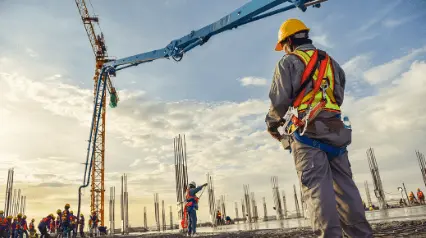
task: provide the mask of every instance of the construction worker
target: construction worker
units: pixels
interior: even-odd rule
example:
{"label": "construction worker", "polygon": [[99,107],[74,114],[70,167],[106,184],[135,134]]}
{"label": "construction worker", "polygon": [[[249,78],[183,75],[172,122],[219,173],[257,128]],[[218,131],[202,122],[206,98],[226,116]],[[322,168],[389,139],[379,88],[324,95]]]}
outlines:
{"label": "construction worker", "polygon": [[90,217],[89,222],[90,231],[91,235],[97,234],[97,229],[99,220],[97,215],[96,211],[92,211],[92,213]]}
{"label": "construction worker", "polygon": [[3,210],[0,210],[0,237],[4,237],[6,236],[5,233],[6,228],[7,220],[4,216],[4,214]]}
{"label": "construction worker", "polygon": [[9,237],[13,235],[13,228],[12,230],[13,224],[13,216],[9,215],[6,220],[5,229],[5,234],[6,236],[4,237]]}
{"label": "construction worker", "polygon": [[77,218],[73,213],[73,211],[71,211],[70,210],[71,220],[72,236],[75,237],[77,236]]}
{"label": "construction worker", "polygon": [[72,218],[69,210],[70,206],[71,205],[67,203],[68,204],[65,204],[63,212],[62,210],[61,221],[61,232],[63,233],[63,237],[71,237],[72,226],[71,225],[71,220]]}
{"label": "construction worker", "polygon": [[29,225],[29,233],[31,238],[32,238],[36,237],[37,233],[35,229],[35,224],[34,226],[35,219],[32,219]]}
{"label": "construction worker", "polygon": [[216,214],[216,221],[217,225],[221,225],[222,223],[221,211],[220,213],[219,209]]}
{"label": "construction worker", "polygon": [[207,183],[197,187],[195,182],[193,181],[189,184],[189,188],[186,191],[186,203],[185,207],[188,217],[188,234],[189,236],[197,234],[196,233],[197,217],[196,210],[198,210],[198,202],[199,198],[195,195],[204,187],[207,186]]}
{"label": "construction worker", "polygon": [[27,220],[26,222],[27,216],[25,215],[23,215],[21,222],[21,227],[22,225],[23,232],[26,236],[26,237],[30,236],[28,234],[28,229]]}
{"label": "construction worker", "polygon": [[62,232],[61,227],[62,216],[62,212],[61,209],[59,209],[56,211],[57,217],[55,222],[56,234],[58,235]]}
{"label": "construction worker", "polygon": [[[340,106],[343,102],[345,83],[345,73],[338,63],[325,52],[316,49],[309,37],[309,30],[303,22],[297,19],[289,19],[281,25],[278,35],[278,41],[275,47],[276,51],[285,51],[286,55],[277,63],[269,95],[271,105],[265,120],[268,130],[272,137],[280,141],[285,149],[293,153],[297,174],[302,185],[303,199],[307,203],[314,232],[321,237],[342,237],[342,227],[345,234],[350,237],[372,237],[372,229],[365,217],[365,213],[359,192],[352,178],[352,173],[346,147],[350,144],[352,131],[345,125],[340,117]],[[277,129],[283,125],[285,132],[282,136]]]}
{"label": "construction worker", "polygon": [[420,204],[423,205],[425,204],[425,198],[423,193],[418,187],[417,192],[417,197]]}
{"label": "construction worker", "polygon": [[79,225],[79,229],[80,237],[85,237],[84,231],[85,219],[83,214],[80,214],[80,220],[78,221]]}
{"label": "construction worker", "polygon": [[54,221],[54,219],[55,219],[53,214],[49,214],[49,215],[41,220],[38,226],[38,230],[40,231],[41,235],[40,237],[42,238],[45,237],[49,237],[48,230],[50,227],[50,223]]}
{"label": "construction worker", "polygon": [[416,198],[412,190],[409,194],[409,202],[411,205],[415,204],[417,199]]}

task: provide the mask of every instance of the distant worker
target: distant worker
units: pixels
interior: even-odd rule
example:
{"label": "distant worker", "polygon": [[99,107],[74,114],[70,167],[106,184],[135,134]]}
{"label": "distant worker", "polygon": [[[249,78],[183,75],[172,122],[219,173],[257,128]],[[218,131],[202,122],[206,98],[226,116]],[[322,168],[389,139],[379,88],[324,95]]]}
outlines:
{"label": "distant worker", "polygon": [[76,237],[77,235],[77,218],[73,213],[73,211],[70,211],[71,225],[72,233],[72,237]]}
{"label": "distant worker", "polygon": [[26,218],[27,220],[27,216],[25,215],[23,215],[21,223],[21,225],[23,229],[23,231],[27,238],[28,236],[29,238],[28,230],[28,226]]}
{"label": "distant worker", "polygon": [[411,193],[410,191],[408,198],[409,196],[409,202],[412,206],[413,205],[417,203],[417,200],[412,190]]}
{"label": "distant worker", "polygon": [[79,224],[79,229],[80,237],[85,237],[84,231],[85,219],[83,214],[80,214],[80,218],[78,222]]}
{"label": "distant worker", "polygon": [[72,218],[69,210],[70,208],[70,204],[66,203],[68,204],[65,204],[64,209],[62,212],[61,217],[61,231],[63,234],[63,236],[70,237],[71,237],[72,226],[71,225],[71,220]]}
{"label": "distant worker", "polygon": [[53,214],[49,214],[49,215],[41,220],[38,226],[38,230],[39,230],[41,234],[40,238],[49,237],[48,230],[50,227],[50,223],[54,221],[55,218]]}
{"label": "distant worker", "polygon": [[62,213],[61,209],[58,209],[56,213],[57,215],[56,221],[54,222],[55,224],[56,232],[57,236],[62,232],[61,229]]}
{"label": "distant worker", "polygon": [[35,238],[37,233],[35,229],[35,224],[34,226],[35,219],[32,219],[30,223],[29,224],[29,237],[34,238]]}
{"label": "distant worker", "polygon": [[98,224],[99,221],[96,211],[92,211],[92,213],[90,217],[89,222],[90,233],[93,234],[93,233],[97,234]]}
{"label": "distant worker", "polygon": [[417,192],[417,197],[420,204],[423,205],[425,204],[425,198],[423,193],[418,187]]}
{"label": "distant worker", "polygon": [[221,213],[218,209],[216,216],[216,221],[217,225],[221,225],[222,224],[222,220]]}
{"label": "distant worker", "polygon": [[[302,185],[303,197],[307,204],[313,231],[321,237],[342,237],[342,230],[350,237],[372,237],[372,229],[366,218],[360,194],[357,187],[352,178],[352,173],[346,148],[351,142],[352,129],[342,121],[340,107],[343,102],[346,81],[344,72],[340,65],[324,51],[316,49],[309,37],[309,30],[304,23],[296,19],[289,19],[281,25],[275,50],[280,51],[284,50],[287,55],[277,63],[269,95],[271,105],[265,120],[267,125],[268,131],[273,137],[282,143],[283,147],[293,153],[297,174]],[[283,125],[285,134],[281,135],[277,129]],[[344,120],[349,123],[346,116]]]}
{"label": "distant worker", "polygon": [[3,210],[0,210],[0,237],[6,237],[6,230],[7,224],[7,220],[4,216],[4,214]]}
{"label": "distant worker", "polygon": [[227,226],[228,225],[232,223],[232,221],[230,217],[228,216],[226,216],[226,220],[225,218],[226,222]]}
{"label": "distant worker", "polygon": [[6,219],[5,230],[6,237],[9,237],[13,235],[13,229],[12,231],[13,221],[13,216],[9,215]]}
{"label": "distant worker", "polygon": [[193,181],[189,184],[189,187],[186,191],[186,202],[185,209],[187,214],[188,220],[188,234],[189,236],[197,234],[196,233],[197,217],[198,203],[199,197],[196,196],[197,193],[202,190],[203,187],[207,186],[207,183],[197,187],[195,182]]}

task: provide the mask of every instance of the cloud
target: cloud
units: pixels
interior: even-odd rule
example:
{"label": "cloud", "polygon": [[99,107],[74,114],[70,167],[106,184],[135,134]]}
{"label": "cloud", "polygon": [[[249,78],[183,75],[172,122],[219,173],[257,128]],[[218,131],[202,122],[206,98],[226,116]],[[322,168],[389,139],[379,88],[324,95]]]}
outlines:
{"label": "cloud", "polygon": [[426,46],[420,49],[416,49],[401,58],[395,59],[389,62],[370,69],[364,73],[365,79],[371,84],[377,84],[386,82],[391,80],[400,75],[410,64],[416,57],[425,53],[426,51]]}
{"label": "cloud", "polygon": [[249,76],[250,77],[244,77],[240,79],[237,80],[240,81],[240,82],[242,86],[263,86],[267,85],[267,80],[264,78],[253,77]]}
{"label": "cloud", "polygon": [[137,166],[140,162],[141,160],[140,159],[136,159],[133,163],[129,165],[129,167],[133,167]]}
{"label": "cloud", "polygon": [[334,47],[334,45],[330,42],[327,34],[323,34],[321,35],[316,35],[311,37],[314,43],[314,44],[318,44],[326,48],[328,48],[330,49]]}
{"label": "cloud", "polygon": [[418,14],[410,16],[409,16],[397,18],[389,18],[382,21],[382,25],[388,28],[394,28],[401,25],[409,22],[416,19],[417,18],[422,16],[425,14]]}

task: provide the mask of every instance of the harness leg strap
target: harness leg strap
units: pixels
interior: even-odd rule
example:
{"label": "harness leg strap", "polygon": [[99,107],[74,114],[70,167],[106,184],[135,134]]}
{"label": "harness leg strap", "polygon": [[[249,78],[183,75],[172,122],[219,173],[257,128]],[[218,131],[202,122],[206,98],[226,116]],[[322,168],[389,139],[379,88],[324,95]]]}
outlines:
{"label": "harness leg strap", "polygon": [[335,157],[341,156],[342,155],[347,152],[347,148],[346,146],[342,147],[336,147],[319,141],[305,136],[300,135],[298,131],[293,134],[296,140],[304,144],[308,145],[312,147],[317,148],[323,151],[327,154],[327,156],[330,161]]}

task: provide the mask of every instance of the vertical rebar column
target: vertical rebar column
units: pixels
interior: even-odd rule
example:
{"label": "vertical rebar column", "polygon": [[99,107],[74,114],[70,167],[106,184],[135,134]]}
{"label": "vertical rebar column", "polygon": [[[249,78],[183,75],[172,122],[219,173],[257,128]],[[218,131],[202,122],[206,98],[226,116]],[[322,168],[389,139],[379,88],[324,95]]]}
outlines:
{"label": "vertical rebar column", "polygon": [[424,155],[420,152],[419,151],[415,151],[416,153],[416,155],[418,159],[419,167],[421,171],[422,177],[425,185],[426,187],[426,163]]}
{"label": "vertical rebar column", "polygon": [[165,211],[164,200],[162,200],[162,230],[165,231],[166,229],[166,222]]}
{"label": "vertical rebar column", "polygon": [[375,195],[379,202],[381,210],[382,209],[386,209],[386,202],[385,195],[381,179],[377,162],[374,154],[374,150],[371,148],[369,148],[366,153],[367,153],[367,156],[370,169],[373,179],[374,185],[374,189]]}
{"label": "vertical rebar column", "polygon": [[301,217],[305,217],[304,213],[305,211],[305,205],[303,195],[302,188],[300,185],[300,192],[301,208]]}
{"label": "vertical rebar column", "polygon": [[235,219],[234,220],[238,222],[236,223],[239,223],[239,219],[238,206],[237,202],[235,202]]}
{"label": "vertical rebar column", "polygon": [[13,189],[13,196],[11,204],[11,214],[12,216],[16,216],[16,207],[15,203],[16,205],[17,190],[15,189]]}
{"label": "vertical rebar column", "polygon": [[110,192],[109,209],[109,213],[110,231],[110,235],[114,235],[115,227],[115,187],[110,187]]}
{"label": "vertical rebar column", "polygon": [[368,207],[372,206],[372,202],[369,188],[368,183],[368,182],[366,179],[364,182],[366,194],[367,200],[367,205]]}
{"label": "vertical rebar column", "polygon": [[283,204],[283,218],[287,218],[288,216],[288,212],[286,200],[286,196],[284,190],[282,192],[283,198],[283,202],[282,200]]}
{"label": "vertical rebar column", "polygon": [[125,229],[125,223],[124,204],[124,176],[121,176],[121,188],[120,201],[121,223],[121,231],[122,235],[124,235]]}
{"label": "vertical rebar column", "polygon": [[[188,184],[187,162],[186,143],[185,134],[182,138],[180,134],[174,138],[174,146],[175,168],[176,194],[178,206],[178,218],[181,219],[184,217],[184,211],[185,195]],[[186,229],[181,228],[184,230]]]}
{"label": "vertical rebar column", "polygon": [[23,209],[22,213],[25,214],[26,210],[26,196],[24,196]]}
{"label": "vertical rebar column", "polygon": [[293,185],[294,191],[294,198],[295,202],[296,214],[297,218],[300,218],[301,216],[300,210],[299,203],[297,195],[296,187],[297,186]]}
{"label": "vertical rebar column", "polygon": [[14,171],[13,169],[9,169],[8,171],[8,175],[6,188],[5,199],[5,204],[4,213],[6,217],[12,214],[12,201],[13,197],[12,193],[13,189],[13,181]]}
{"label": "vertical rebar column", "polygon": [[257,202],[256,204],[255,196],[254,192],[251,192],[251,202],[253,214],[253,221],[256,222],[258,221]]}
{"label": "vertical rebar column", "polygon": [[271,182],[273,194],[274,203],[276,212],[277,220],[281,220],[283,219],[283,215],[281,202],[279,190],[278,181],[278,177],[276,176],[272,176],[271,178]]}
{"label": "vertical rebar column", "polygon": [[129,234],[129,220],[128,203],[128,196],[127,179],[127,174],[124,174],[125,184],[124,183],[125,187],[125,195],[124,193],[125,197],[125,226],[126,234]]}
{"label": "vertical rebar column", "polygon": [[213,183],[212,176],[209,174],[207,174],[207,181],[208,185],[207,190],[208,188],[208,192],[209,200],[208,198],[209,208],[210,218],[213,226],[214,224],[215,226],[216,218],[216,213],[215,196]]}
{"label": "vertical rebar column", "polygon": [[247,220],[249,223],[252,222],[252,216],[251,209],[250,198],[249,193],[250,195],[249,189],[249,185],[243,185],[244,191],[245,208],[247,212]]}
{"label": "vertical rebar column", "polygon": [[148,228],[147,223],[147,211],[145,206],[144,209],[144,228],[147,229]]}
{"label": "vertical rebar column", "polygon": [[265,197],[263,197],[263,205],[264,215],[264,219],[262,220],[267,221],[268,221],[267,209]]}
{"label": "vertical rebar column", "polygon": [[220,208],[222,215],[223,220],[225,221],[227,215],[226,212],[225,200],[225,196],[223,195],[222,194],[220,201]]}
{"label": "vertical rebar column", "polygon": [[244,223],[248,220],[247,219],[248,215],[246,214],[245,203],[245,198],[241,200],[242,210],[242,216]]}
{"label": "vertical rebar column", "polygon": [[154,196],[154,200],[155,214],[155,218],[157,227],[157,231],[160,231],[160,225],[159,208],[159,200],[158,193],[155,193]]}
{"label": "vertical rebar column", "polygon": [[21,189],[18,189],[18,193],[15,201],[15,217],[19,212],[19,208],[20,210],[19,204],[20,206],[21,193]]}
{"label": "vertical rebar column", "polygon": [[174,229],[173,224],[173,217],[172,206],[169,207],[170,211],[170,230],[173,230]]}

